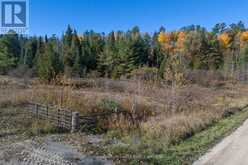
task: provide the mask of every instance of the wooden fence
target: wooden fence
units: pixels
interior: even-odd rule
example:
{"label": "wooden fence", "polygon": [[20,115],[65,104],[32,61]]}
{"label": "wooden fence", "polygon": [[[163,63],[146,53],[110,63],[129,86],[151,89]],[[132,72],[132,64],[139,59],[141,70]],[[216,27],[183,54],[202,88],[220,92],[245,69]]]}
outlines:
{"label": "wooden fence", "polygon": [[77,112],[73,112],[72,110],[60,108],[55,106],[41,105],[43,104],[33,103],[27,103],[26,105],[27,109],[31,114],[31,116],[40,119],[46,120],[50,122],[58,127],[70,130],[73,132],[75,132],[79,130],[81,125],[82,126],[86,126],[91,127],[97,126],[96,125],[99,119],[108,117],[114,114],[117,115],[123,115],[134,124],[134,120],[131,113],[129,113],[126,111],[117,110],[117,109],[113,111],[102,113],[93,114],[86,116],[82,116]]}
{"label": "wooden fence", "polygon": [[63,128],[71,130],[72,128],[72,118],[73,114],[71,110],[64,109],[53,106],[49,106],[36,103],[27,103],[27,109],[31,114],[34,117],[39,119],[43,119],[48,121],[57,126],[61,128]]}
{"label": "wooden fence", "polygon": [[80,116],[79,118],[80,124],[82,124],[87,123],[91,125],[91,124],[95,124],[97,121],[97,119],[102,118],[108,117],[112,115],[121,115],[121,114],[125,116],[129,119],[129,121],[133,124],[135,123],[134,119],[131,113],[127,112],[128,111],[121,110],[115,109],[117,110],[107,112],[99,113],[92,114],[87,116],[86,115],[84,116]]}

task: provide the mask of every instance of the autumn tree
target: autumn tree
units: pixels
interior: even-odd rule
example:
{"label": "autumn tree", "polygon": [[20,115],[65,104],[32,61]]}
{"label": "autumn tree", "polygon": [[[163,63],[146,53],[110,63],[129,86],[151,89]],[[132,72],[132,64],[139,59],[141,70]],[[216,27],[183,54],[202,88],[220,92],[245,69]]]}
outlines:
{"label": "autumn tree", "polygon": [[170,81],[174,81],[174,79],[177,84],[182,84],[184,80],[184,72],[187,67],[187,66],[184,54],[184,46],[186,37],[186,33],[184,32],[173,32],[169,33],[161,32],[158,38],[158,40],[162,45],[163,49],[169,57],[162,63],[161,68],[163,67],[164,73],[163,77],[168,80]]}
{"label": "autumn tree", "polygon": [[233,76],[235,64],[234,61],[234,52],[232,48],[232,43],[233,39],[229,33],[225,32],[221,34],[218,37],[218,39],[220,43],[222,52],[223,52],[224,65],[223,68],[224,66],[223,70],[224,69],[227,75],[227,73],[232,73],[232,77]]}

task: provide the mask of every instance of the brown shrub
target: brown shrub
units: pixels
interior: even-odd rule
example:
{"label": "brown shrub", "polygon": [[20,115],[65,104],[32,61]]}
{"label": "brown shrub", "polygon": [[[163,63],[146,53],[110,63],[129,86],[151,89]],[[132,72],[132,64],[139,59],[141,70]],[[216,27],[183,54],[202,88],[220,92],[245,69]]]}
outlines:
{"label": "brown shrub", "polygon": [[[174,87],[156,83],[149,83],[141,81],[120,81],[102,80],[88,80],[95,85],[90,85],[82,89],[69,84],[65,85],[52,85],[33,83],[32,88],[16,89],[9,86],[0,88],[0,105],[5,106],[11,104],[15,105],[27,101],[31,101],[46,104],[52,104],[78,111],[83,115],[88,115],[94,113],[98,113],[106,111],[106,109],[96,104],[105,99],[113,100],[119,106],[130,113],[135,122],[135,126],[139,126],[141,134],[147,137],[154,138],[164,138],[167,143],[173,143],[183,138],[186,138],[210,125],[216,121],[222,118],[237,112],[239,109],[228,109],[228,108],[244,106],[248,101],[247,96],[248,90],[247,86],[238,84],[217,89],[215,88],[209,88],[197,85],[191,85],[180,87]],[[120,130],[122,132],[134,130],[138,127],[133,127],[132,121],[124,115],[112,115],[100,121],[101,126],[105,129],[111,129]]]}
{"label": "brown shrub", "polygon": [[186,79],[189,83],[194,84],[196,84],[208,87],[211,86],[220,86],[224,85],[224,77],[220,71],[216,71],[198,70],[191,70],[186,73]]}

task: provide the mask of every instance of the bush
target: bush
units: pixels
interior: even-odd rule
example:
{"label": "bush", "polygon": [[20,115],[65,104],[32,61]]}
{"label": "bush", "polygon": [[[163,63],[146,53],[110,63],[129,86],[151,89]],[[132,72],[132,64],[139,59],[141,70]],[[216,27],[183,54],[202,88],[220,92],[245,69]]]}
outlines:
{"label": "bush", "polygon": [[197,84],[203,86],[209,87],[210,86],[222,86],[224,81],[224,77],[221,72],[217,71],[198,70],[193,70],[186,72],[186,80],[190,83]]}
{"label": "bush", "polygon": [[145,67],[137,69],[133,71],[132,71],[130,75],[131,75],[131,78],[135,79],[148,81],[152,80],[153,81],[158,79],[158,69],[156,68]]}
{"label": "bush", "polygon": [[115,100],[107,99],[103,99],[98,103],[96,107],[97,113],[103,113],[101,116],[101,114],[95,118],[96,122],[95,126],[89,129],[88,130],[100,133],[104,132],[109,131],[117,130],[121,132],[125,132],[131,130],[134,126],[134,124],[132,114],[127,111],[122,107],[120,103],[116,102]]}
{"label": "bush", "polygon": [[101,73],[97,71],[91,71],[87,74],[87,78],[91,78],[95,79],[101,77]]}
{"label": "bush", "polygon": [[28,68],[27,66],[23,65],[19,65],[17,68],[13,69],[8,72],[8,75],[13,77],[24,78],[22,77],[30,78],[35,76],[35,72],[34,69]]}
{"label": "bush", "polygon": [[110,90],[116,92],[125,92],[125,90],[126,90],[128,86],[128,82],[123,80],[121,81],[106,79],[96,79],[95,82],[95,87],[100,88],[107,90]]}
{"label": "bush", "polygon": [[109,99],[105,99],[101,100],[97,105],[97,108],[104,112],[113,112],[117,111],[122,110],[122,108],[120,104],[113,100]]}

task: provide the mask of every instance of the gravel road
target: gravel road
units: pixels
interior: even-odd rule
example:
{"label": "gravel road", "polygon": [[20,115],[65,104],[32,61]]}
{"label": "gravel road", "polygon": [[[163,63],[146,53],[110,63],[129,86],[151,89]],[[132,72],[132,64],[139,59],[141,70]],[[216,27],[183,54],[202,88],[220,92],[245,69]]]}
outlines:
{"label": "gravel road", "polygon": [[28,140],[24,142],[17,143],[7,146],[0,146],[0,165],[41,165],[45,164],[48,165],[110,165],[113,163],[101,157],[97,157],[84,155],[80,153],[74,148],[68,145],[65,145],[61,143],[55,142],[49,138],[41,141]]}
{"label": "gravel road", "polygon": [[241,127],[237,129],[234,133],[227,137],[221,142],[217,145],[208,153],[193,164],[194,165],[247,165],[248,163],[248,119]]}

